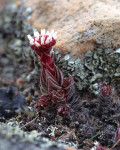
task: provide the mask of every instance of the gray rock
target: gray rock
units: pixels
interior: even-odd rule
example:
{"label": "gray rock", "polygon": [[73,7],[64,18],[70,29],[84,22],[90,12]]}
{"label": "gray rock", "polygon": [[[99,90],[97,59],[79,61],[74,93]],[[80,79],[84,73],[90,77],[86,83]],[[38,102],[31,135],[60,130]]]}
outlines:
{"label": "gray rock", "polygon": [[59,142],[52,142],[47,139],[48,138],[41,137],[41,133],[39,133],[36,131],[26,132],[21,130],[17,125],[14,127],[11,126],[7,124],[0,124],[0,150],[9,150],[7,149],[16,150],[22,150],[20,149],[29,150],[34,150],[32,149],[37,150],[66,150],[63,148],[65,145]]}

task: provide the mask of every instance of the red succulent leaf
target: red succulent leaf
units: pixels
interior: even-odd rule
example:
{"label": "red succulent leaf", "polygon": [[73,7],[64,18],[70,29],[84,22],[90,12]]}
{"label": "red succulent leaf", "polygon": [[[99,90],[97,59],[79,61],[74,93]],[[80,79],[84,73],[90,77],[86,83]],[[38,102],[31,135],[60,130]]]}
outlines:
{"label": "red succulent leaf", "polygon": [[74,80],[72,76],[67,77],[69,78],[64,79],[63,86],[62,85],[63,88],[66,92],[65,91],[66,95],[68,95],[67,92],[68,94],[71,90],[72,88],[73,90],[74,84]]}
{"label": "red succulent leaf", "polygon": [[70,112],[70,107],[66,104],[61,104],[57,109],[58,116],[59,115],[63,117],[67,116]]}
{"label": "red succulent leaf", "polygon": [[71,85],[72,86],[74,83],[74,81],[72,76],[68,76],[70,77],[64,79],[62,87],[65,89],[69,89]]}
{"label": "red succulent leaf", "polygon": [[66,97],[65,98],[64,91],[62,90],[58,90],[56,91],[52,91],[51,94],[51,98],[53,103],[65,101]]}
{"label": "red succulent leaf", "polygon": [[[53,53],[52,52],[50,56],[51,60],[49,63],[47,61],[46,67],[49,71],[49,68],[51,70],[52,68],[52,71],[55,70],[54,67],[55,63],[54,65],[55,58]],[[55,75],[55,74],[54,73],[54,75]]]}
{"label": "red succulent leaf", "polygon": [[42,65],[43,68],[47,68],[47,64],[51,65],[50,66],[50,69],[52,69],[54,65],[54,58],[50,56],[52,55],[49,53],[43,52],[40,56],[40,61]]}
{"label": "red succulent leaf", "polygon": [[49,95],[43,95],[45,96],[41,96],[39,100],[35,106],[35,108],[44,108],[44,109],[52,106],[52,103],[50,97],[49,99]]}
{"label": "red succulent leaf", "polygon": [[42,67],[48,71],[49,73],[50,71],[50,73],[54,78],[55,76],[55,70],[54,57],[53,52],[50,56],[50,53],[49,55],[46,59],[47,59],[46,62],[44,57],[43,56],[43,60],[41,60]]}
{"label": "red succulent leaf", "polygon": [[113,103],[112,92],[112,90],[110,86],[105,84],[104,82],[99,88],[98,94],[98,98],[100,105],[105,107],[109,105],[109,107],[111,107]]}
{"label": "red succulent leaf", "polygon": [[120,128],[118,128],[116,132],[115,141],[118,142],[116,141],[120,140]]}
{"label": "red succulent leaf", "polygon": [[53,90],[58,90],[62,89],[61,85],[63,81],[63,75],[59,68],[55,65],[54,64],[54,69],[56,73],[56,74],[54,77],[52,73],[51,75],[51,71],[50,73],[49,70],[45,69],[42,69],[40,80],[40,82],[41,88],[45,88],[40,90],[45,91],[47,92],[45,93],[44,93],[45,95],[48,91],[49,92]]}
{"label": "red succulent leaf", "polygon": [[64,77],[63,74],[60,69],[56,66],[55,67],[56,73],[56,77],[58,82],[60,85],[61,87],[63,84]]}
{"label": "red succulent leaf", "polygon": [[103,145],[98,144],[100,145],[95,149],[98,150],[107,150],[103,147],[101,146]]}
{"label": "red succulent leaf", "polygon": [[61,89],[61,87],[50,80],[50,78],[48,78],[47,82],[48,80],[48,85],[47,83],[48,87],[48,91],[57,90],[57,89]]}
{"label": "red succulent leaf", "polygon": [[65,79],[64,80],[63,84],[63,88],[65,92],[65,95],[66,99],[70,99],[74,92],[75,92],[74,85],[74,81],[72,76],[69,77]]}
{"label": "red succulent leaf", "polygon": [[110,86],[105,84],[104,82],[100,88],[99,93],[100,93],[105,97],[112,94],[112,91]]}

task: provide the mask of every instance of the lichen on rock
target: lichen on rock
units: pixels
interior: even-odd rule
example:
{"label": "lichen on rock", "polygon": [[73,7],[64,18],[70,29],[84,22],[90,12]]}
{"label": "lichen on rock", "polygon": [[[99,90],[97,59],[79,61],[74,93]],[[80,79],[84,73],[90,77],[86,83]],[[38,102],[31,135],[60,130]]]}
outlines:
{"label": "lichen on rock", "polygon": [[[96,50],[92,51],[88,50],[85,54],[84,60],[81,63],[80,58],[74,59],[72,57],[70,54],[71,53],[65,53],[67,54],[63,57],[60,53],[59,51],[55,51],[56,61],[56,63],[67,76],[68,72],[70,74],[74,77],[76,86],[78,90],[82,90],[88,88],[94,93],[97,94],[98,84],[103,81],[107,81],[111,82],[111,81],[115,80],[116,77],[119,77],[120,72],[119,68],[120,62],[120,58],[119,60],[120,53],[116,53],[117,50],[113,52],[111,52],[111,49],[105,49],[107,50],[97,48]],[[69,59],[66,59],[67,58]]]}
{"label": "lichen on rock", "polygon": [[32,33],[33,27],[32,28],[31,24],[27,23],[27,21],[30,17],[32,12],[32,9],[30,8],[24,8],[23,5],[25,3],[21,3],[18,7],[14,4],[10,4],[5,7],[1,12],[0,17],[0,38],[1,38],[0,42],[3,47],[5,52],[6,52],[7,56],[13,59],[16,59],[16,56],[19,61],[22,57],[20,56],[29,56],[31,55],[29,46],[26,35],[29,33]]}

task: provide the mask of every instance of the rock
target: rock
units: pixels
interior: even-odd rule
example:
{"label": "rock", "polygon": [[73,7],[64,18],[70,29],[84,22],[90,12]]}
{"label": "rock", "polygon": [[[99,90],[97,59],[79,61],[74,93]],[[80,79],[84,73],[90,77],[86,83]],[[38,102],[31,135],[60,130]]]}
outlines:
{"label": "rock", "polygon": [[7,3],[7,0],[3,0],[5,1],[0,1],[0,12]]}
{"label": "rock", "polygon": [[0,89],[0,117],[2,117],[9,118],[14,116],[18,110],[21,110],[25,104],[25,98],[24,96],[20,94],[16,94],[16,88],[12,86],[7,87],[9,88]]}
{"label": "rock", "polygon": [[[9,122],[9,126],[8,124],[0,124],[0,145],[1,145],[0,149],[3,150],[9,150],[7,149],[15,150],[19,150],[23,149],[28,150],[59,150],[66,150],[66,147],[68,147],[68,145],[60,143],[61,142],[54,142],[48,141],[50,140],[46,138],[41,136],[41,133],[39,133],[36,131],[35,130],[30,132],[25,132],[20,129],[17,125],[13,127],[12,127]],[[75,150],[74,148],[73,150]]]}
{"label": "rock", "polygon": [[32,18],[28,21],[33,24],[33,26],[40,30],[44,28],[48,30],[55,29],[58,33],[58,40],[56,45],[54,47],[64,53],[66,50],[71,52],[71,53],[76,55],[80,54],[89,50],[94,50],[98,45],[99,47],[100,48],[118,48],[120,45],[120,32],[119,28],[120,24],[120,14],[119,12],[120,8],[120,4],[118,1],[110,0],[105,0],[103,1],[99,0],[93,1],[95,0],[85,0],[87,1],[79,0],[71,0],[67,1],[61,0],[54,0],[50,1],[38,0],[30,1],[32,0],[26,0],[26,5],[31,7],[33,9],[33,13]]}
{"label": "rock", "polygon": [[5,53],[6,53],[7,57],[12,58],[10,59],[15,60],[17,56],[17,60],[20,61],[20,60],[29,56],[31,56],[31,51],[29,46],[27,37],[26,35],[31,33],[33,32],[33,28],[32,27],[27,21],[30,17],[32,12],[32,9],[30,8],[25,8],[23,7],[23,3],[21,3],[17,8],[15,4],[12,4],[6,5],[2,11],[1,10],[0,17],[0,43],[3,48]]}
{"label": "rock", "polygon": [[24,80],[22,78],[18,78],[16,82],[17,86],[20,86],[24,84]]}

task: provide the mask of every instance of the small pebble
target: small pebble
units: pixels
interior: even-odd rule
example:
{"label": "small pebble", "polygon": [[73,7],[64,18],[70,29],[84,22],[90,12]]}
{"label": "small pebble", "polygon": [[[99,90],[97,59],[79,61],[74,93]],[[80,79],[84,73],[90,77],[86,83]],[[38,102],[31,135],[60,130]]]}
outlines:
{"label": "small pebble", "polygon": [[26,100],[28,104],[29,103],[32,101],[32,97],[33,96],[29,95]]}
{"label": "small pebble", "polygon": [[17,86],[21,86],[24,82],[25,81],[21,78],[18,78],[16,82]]}
{"label": "small pebble", "polygon": [[36,97],[40,97],[40,93],[36,91],[35,92],[34,96]]}

